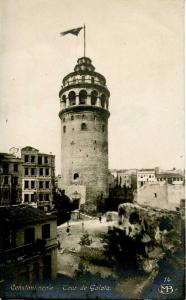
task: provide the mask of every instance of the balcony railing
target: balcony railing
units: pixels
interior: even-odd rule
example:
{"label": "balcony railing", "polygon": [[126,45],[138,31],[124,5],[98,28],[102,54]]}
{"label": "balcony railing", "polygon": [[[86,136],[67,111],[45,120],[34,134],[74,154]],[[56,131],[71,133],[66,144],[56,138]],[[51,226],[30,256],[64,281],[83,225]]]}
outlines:
{"label": "balcony railing", "polygon": [[32,243],[17,247],[5,250],[0,250],[0,264],[5,264],[14,262],[18,261],[23,260],[34,255],[42,253],[45,249],[46,241],[44,240],[38,239],[33,243]]}

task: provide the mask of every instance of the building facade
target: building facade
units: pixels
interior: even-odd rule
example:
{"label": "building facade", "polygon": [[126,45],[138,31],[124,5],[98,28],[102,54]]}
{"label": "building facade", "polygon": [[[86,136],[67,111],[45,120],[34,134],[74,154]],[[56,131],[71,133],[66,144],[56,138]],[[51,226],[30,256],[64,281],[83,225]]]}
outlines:
{"label": "building facade", "polygon": [[[106,80],[104,76],[96,72],[94,67],[90,59],[86,57],[79,58],[73,72],[64,77],[62,87],[59,94],[60,100],[60,105],[61,109],[59,115],[61,122],[61,151],[62,173],[62,186],[66,194],[73,200],[78,201],[78,207],[87,210],[95,210],[96,204],[96,200],[99,196],[103,198],[108,196],[108,119],[110,114],[108,110],[109,100],[110,93],[106,85]],[[76,198],[79,193],[79,199]]]}
{"label": "building facade", "polygon": [[0,207],[0,281],[0,285],[3,291],[3,285],[5,285],[9,282],[14,283],[18,283],[21,281],[30,283],[38,282],[39,280],[52,279],[56,277],[57,273],[57,240],[56,217],[47,215],[41,210],[26,205],[20,205],[18,206]]}
{"label": "building facade", "polygon": [[147,183],[157,182],[155,181],[157,181],[156,176],[155,168],[153,169],[141,169],[137,170],[137,189],[141,188],[143,186]]}
{"label": "building facade", "polygon": [[55,191],[55,156],[51,154],[40,153],[38,149],[28,146],[21,149],[21,158],[23,162],[23,168],[22,173],[23,171],[22,186],[22,202],[32,205],[32,206],[40,208],[46,211],[51,210],[53,203],[53,195]]}
{"label": "building facade", "polygon": [[18,158],[12,154],[4,153],[0,153],[0,205],[9,205],[21,203],[22,189],[22,162],[20,158]]}

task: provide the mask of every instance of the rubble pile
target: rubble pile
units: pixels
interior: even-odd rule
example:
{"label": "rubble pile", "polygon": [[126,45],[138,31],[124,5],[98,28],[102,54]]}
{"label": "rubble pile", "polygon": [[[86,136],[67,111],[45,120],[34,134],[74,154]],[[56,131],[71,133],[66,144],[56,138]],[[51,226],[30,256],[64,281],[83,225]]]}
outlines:
{"label": "rubble pile", "polygon": [[119,206],[118,211],[119,220],[117,226],[113,228],[112,232],[115,236],[114,242],[121,253],[120,257],[124,260],[126,259],[125,254],[127,255],[127,259],[130,258],[136,262],[139,268],[147,273],[149,273],[159,268],[158,263],[167,254],[174,254],[179,248],[181,243],[181,239],[180,235],[181,231],[181,220],[180,213],[178,212],[146,206],[140,206],[136,204],[124,203]]}

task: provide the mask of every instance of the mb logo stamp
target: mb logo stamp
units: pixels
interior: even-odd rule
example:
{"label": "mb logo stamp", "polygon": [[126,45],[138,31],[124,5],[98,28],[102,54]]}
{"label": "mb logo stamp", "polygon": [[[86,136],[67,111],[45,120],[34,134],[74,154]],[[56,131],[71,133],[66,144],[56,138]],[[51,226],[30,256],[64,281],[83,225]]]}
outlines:
{"label": "mb logo stamp", "polygon": [[174,291],[174,289],[171,283],[171,279],[169,277],[165,277],[163,285],[162,283],[158,289],[159,293],[164,294],[172,294]]}

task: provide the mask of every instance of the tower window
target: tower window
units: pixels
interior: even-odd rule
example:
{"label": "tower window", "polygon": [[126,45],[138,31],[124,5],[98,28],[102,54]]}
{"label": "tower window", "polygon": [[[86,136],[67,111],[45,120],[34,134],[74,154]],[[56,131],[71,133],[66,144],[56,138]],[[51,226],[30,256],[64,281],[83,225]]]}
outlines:
{"label": "tower window", "polygon": [[73,177],[74,177],[74,181],[75,180],[79,179],[79,174],[77,173],[75,173]]}
{"label": "tower window", "polygon": [[82,81],[85,81],[85,76],[82,76]]}
{"label": "tower window", "polygon": [[98,95],[97,91],[92,91],[91,96],[91,105],[96,105]]}
{"label": "tower window", "polygon": [[69,105],[71,106],[76,104],[76,95],[74,91],[71,91],[68,96],[69,98]]}
{"label": "tower window", "polygon": [[62,103],[63,101],[65,108],[66,106],[66,95],[63,95],[62,98]]}
{"label": "tower window", "polygon": [[104,133],[105,129],[105,126],[103,124],[102,126],[102,130]]}
{"label": "tower window", "polygon": [[86,90],[81,90],[79,94],[79,104],[81,105],[86,104],[87,93]]}
{"label": "tower window", "polygon": [[81,126],[81,130],[87,130],[87,124],[86,123],[82,123]]}
{"label": "tower window", "polygon": [[66,130],[66,126],[63,126],[63,131],[65,134]]}
{"label": "tower window", "polygon": [[72,114],[71,119],[72,120],[74,120],[74,116]]}
{"label": "tower window", "polygon": [[65,122],[65,118],[63,118],[63,122]]}
{"label": "tower window", "polygon": [[94,77],[91,77],[91,82],[93,85],[94,81]]}
{"label": "tower window", "polygon": [[105,104],[106,98],[104,94],[102,94],[101,97],[101,107],[104,108],[105,106]]}

